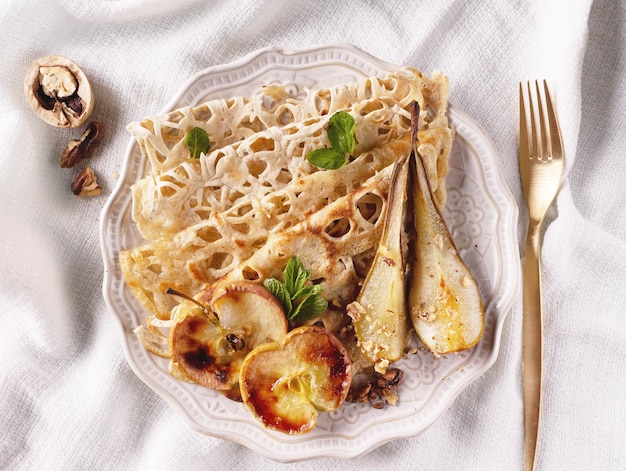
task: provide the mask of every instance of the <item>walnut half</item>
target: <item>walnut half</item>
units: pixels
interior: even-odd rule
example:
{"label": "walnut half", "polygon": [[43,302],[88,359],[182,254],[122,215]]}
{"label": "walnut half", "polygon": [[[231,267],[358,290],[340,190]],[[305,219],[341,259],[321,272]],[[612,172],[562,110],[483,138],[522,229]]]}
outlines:
{"label": "walnut half", "polygon": [[35,60],[27,73],[24,83],[25,94],[29,103],[38,116],[51,125],[64,128],[71,128],[79,126],[87,120],[93,108],[94,101],[91,87],[84,72],[71,60],[59,55],[50,55]]}

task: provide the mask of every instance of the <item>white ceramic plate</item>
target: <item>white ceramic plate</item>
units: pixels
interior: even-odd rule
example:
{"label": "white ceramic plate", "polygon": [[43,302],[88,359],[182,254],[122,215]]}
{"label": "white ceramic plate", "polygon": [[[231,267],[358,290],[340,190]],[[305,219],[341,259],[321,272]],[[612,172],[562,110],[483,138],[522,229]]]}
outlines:
{"label": "white ceramic plate", "polygon": [[[167,361],[149,354],[131,332],[147,315],[124,283],[118,260],[119,252],[142,243],[130,215],[131,185],[144,175],[144,161],[134,139],[129,143],[122,174],[117,186],[103,210],[101,220],[101,239],[105,270],[103,292],[108,307],[118,321],[127,359],[134,372],[188,421],[194,429],[206,434],[240,443],[272,459],[285,462],[320,457],[353,458],[393,439],[417,435],[423,431],[443,413],[462,389],[488,369],[497,357],[503,322],[519,290],[520,271],[516,237],[517,207],[501,175],[497,151],[485,131],[463,112],[451,105],[448,114],[457,132],[450,160],[451,169],[447,178],[448,196],[445,217],[458,248],[477,279],[485,302],[486,322],[484,336],[476,347],[465,352],[437,358],[423,351],[399,363],[406,374],[399,392],[399,405],[378,410],[363,404],[346,404],[338,411],[320,416],[316,429],[304,436],[289,436],[267,430],[239,403],[228,400],[214,391],[173,379],[167,372]],[[305,86],[310,88],[325,87],[374,75],[385,75],[398,67],[375,58],[351,46],[334,44],[307,49],[291,50],[272,48],[262,49],[234,63],[209,68],[192,77],[162,111],[168,111],[184,105],[196,105],[212,98],[223,98],[254,93],[264,84],[275,82],[288,83],[296,89]]]}

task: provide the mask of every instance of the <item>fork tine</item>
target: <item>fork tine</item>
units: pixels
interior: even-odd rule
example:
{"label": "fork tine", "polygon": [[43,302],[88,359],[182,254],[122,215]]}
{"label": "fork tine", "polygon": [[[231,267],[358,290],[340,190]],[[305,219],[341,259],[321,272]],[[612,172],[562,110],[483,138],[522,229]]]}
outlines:
{"label": "fork tine", "polygon": [[562,141],[560,129],[556,112],[554,108],[546,81],[544,79],[544,84],[545,98],[548,111],[548,119],[551,132],[551,144],[552,156],[558,158],[562,157],[563,154],[562,149]]}
{"label": "fork tine", "polygon": [[539,152],[538,143],[538,137],[536,124],[535,111],[535,107],[532,95],[530,83],[529,81],[527,84],[530,115],[531,131],[531,141],[530,145],[531,149],[530,157],[537,157]]}
{"label": "fork tine", "polygon": [[529,141],[528,128],[526,114],[526,107],[525,103],[522,83],[520,81],[519,87],[519,91],[520,131],[520,157],[523,159],[527,159],[529,155]]}
{"label": "fork tine", "polygon": [[544,108],[538,81],[536,79],[535,83],[537,102],[537,112],[539,116],[540,142],[537,147],[541,146],[541,154],[537,154],[537,157],[544,159],[548,159],[551,157],[550,146],[550,130],[546,128],[545,115],[545,108]]}

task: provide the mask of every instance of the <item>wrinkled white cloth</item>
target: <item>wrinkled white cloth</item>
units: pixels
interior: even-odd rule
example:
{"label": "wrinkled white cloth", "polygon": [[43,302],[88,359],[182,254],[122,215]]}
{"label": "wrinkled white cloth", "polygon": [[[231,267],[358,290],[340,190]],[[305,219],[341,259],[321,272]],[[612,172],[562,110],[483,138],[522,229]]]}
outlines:
{"label": "wrinkled white cloth", "polygon": [[[192,74],[212,65],[230,62],[266,45],[293,48],[344,41],[395,64],[415,66],[427,73],[440,69],[450,77],[450,100],[477,120],[490,134],[499,150],[503,174],[520,208],[518,231],[521,257],[527,220],[518,171],[518,82],[529,79],[548,79],[559,114],[567,160],[564,185],[550,214],[543,243],[543,288],[545,307],[545,391],[537,470],[626,469],[626,354],[626,321],[622,312],[626,293],[626,113],[626,9],[624,0],[429,1],[280,1],[48,0],[3,0],[0,4],[0,133],[3,143],[0,152],[0,260],[0,468],[15,470],[50,469],[243,469],[354,470],[383,469],[484,470],[521,469],[523,461],[523,419],[521,361],[521,296],[507,317],[496,364],[461,392],[447,411],[421,436],[393,441],[353,460],[324,459],[280,465],[237,444],[197,433],[131,371],[125,359],[116,323],[102,297],[103,268],[98,231],[100,212],[115,183],[129,138],[125,124],[161,109]],[[68,191],[74,172],[58,167],[59,154],[76,131],[55,129],[41,121],[26,104],[22,82],[32,60],[51,53],[63,54],[79,63],[91,79],[97,101],[93,117],[106,123],[106,138],[91,163],[104,187],[102,196],[79,200]]]}

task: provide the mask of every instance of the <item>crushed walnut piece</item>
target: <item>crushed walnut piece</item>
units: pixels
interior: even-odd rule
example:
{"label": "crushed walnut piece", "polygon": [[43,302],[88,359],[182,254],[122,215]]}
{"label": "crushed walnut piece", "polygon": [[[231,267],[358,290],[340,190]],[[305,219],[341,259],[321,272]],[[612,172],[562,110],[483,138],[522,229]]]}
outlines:
{"label": "crushed walnut piece", "polygon": [[429,323],[433,323],[437,318],[436,311],[436,307],[433,305],[426,306],[425,303],[422,303],[418,306],[413,306],[411,309],[411,316],[418,317],[424,321]]}
{"label": "crushed walnut piece", "polygon": [[71,185],[71,189],[74,194],[81,197],[93,196],[100,195],[102,188],[97,182],[96,176],[93,170],[88,165],[76,178]]}
{"label": "crushed walnut piece", "polygon": [[355,301],[346,306],[347,315],[355,321],[358,321],[366,312],[365,308],[361,304]]}
{"label": "crushed walnut piece", "polygon": [[82,160],[90,158],[93,154],[96,147],[98,147],[102,140],[104,132],[104,124],[100,122],[94,121],[89,124],[78,140],[72,139],[65,149],[61,157],[60,164],[61,168],[71,168]]}
{"label": "crushed walnut piece", "polygon": [[380,358],[375,364],[374,368],[377,373],[384,374],[387,370],[387,368],[389,364],[389,360],[388,359]]}
{"label": "crushed walnut piece", "polygon": [[403,371],[397,368],[388,368],[385,373],[374,373],[367,381],[356,387],[351,388],[346,399],[347,402],[358,403],[372,403],[372,408],[381,409],[386,405],[396,405],[398,401],[398,390],[404,375]]}

